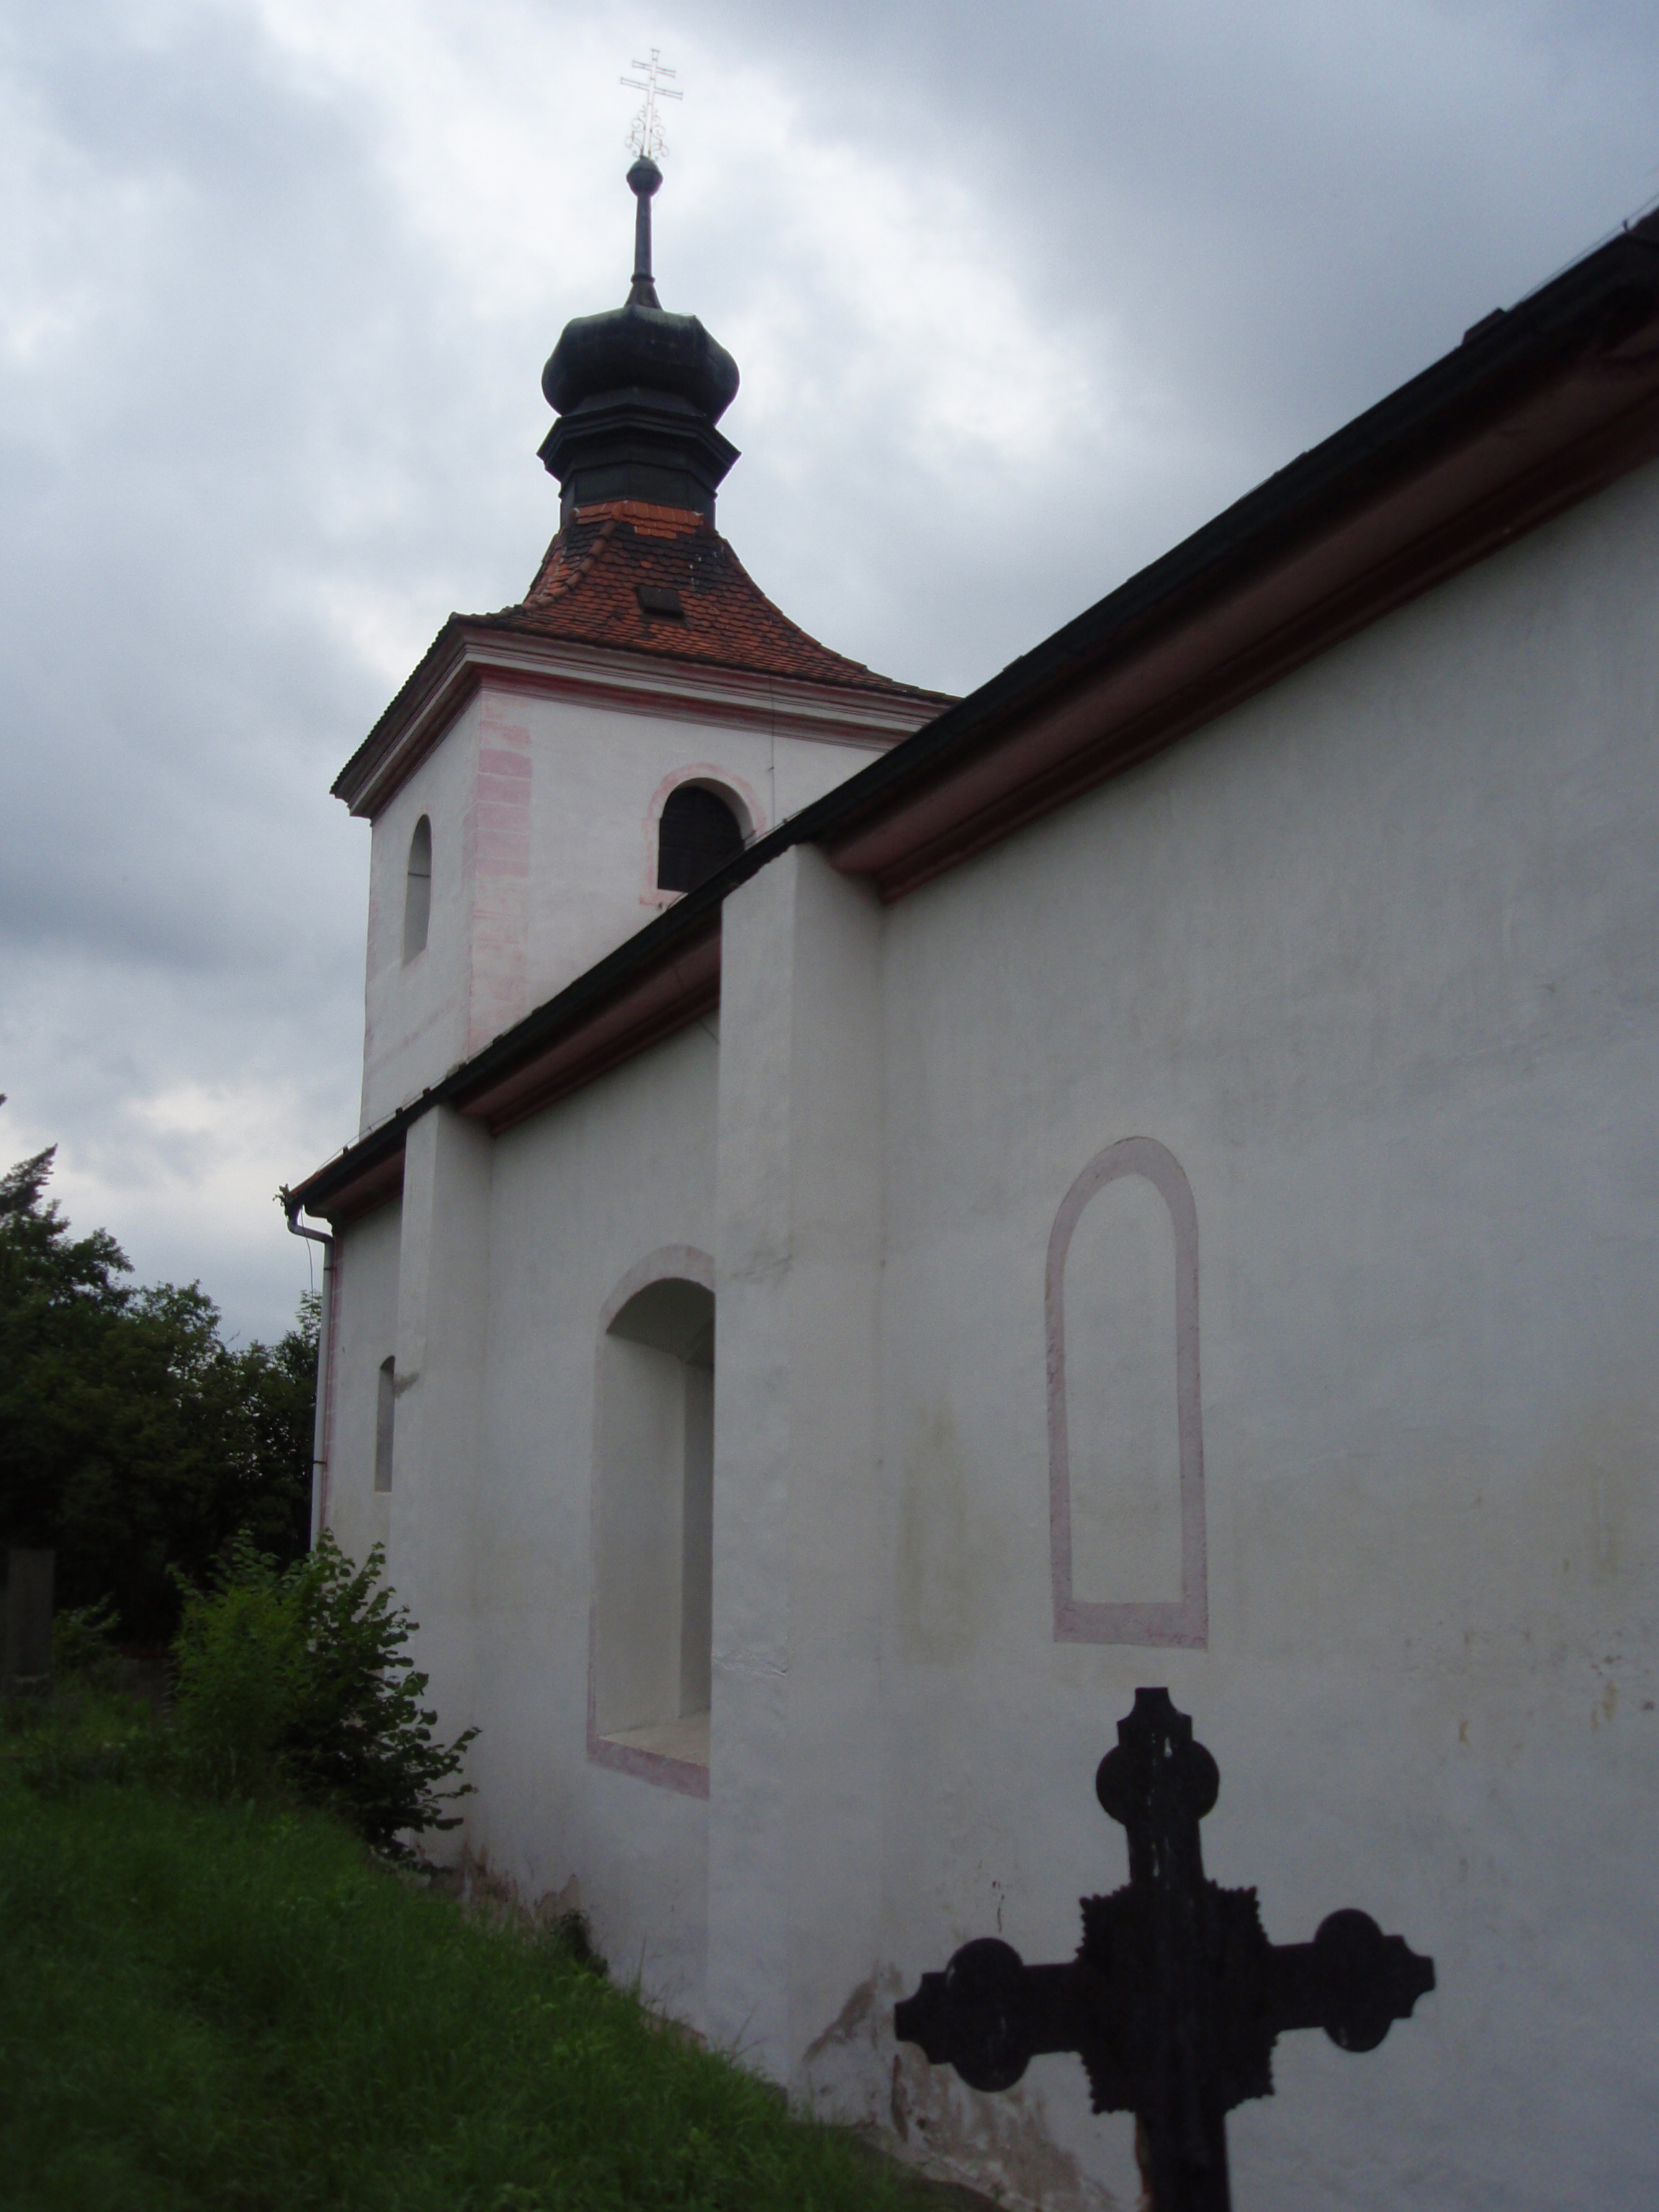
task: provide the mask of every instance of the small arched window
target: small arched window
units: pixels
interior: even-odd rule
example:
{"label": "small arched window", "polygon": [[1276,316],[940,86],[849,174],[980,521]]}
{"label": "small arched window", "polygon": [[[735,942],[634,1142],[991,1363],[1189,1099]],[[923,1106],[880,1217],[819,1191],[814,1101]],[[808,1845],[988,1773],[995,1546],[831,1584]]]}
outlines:
{"label": "small arched window", "polygon": [[678,892],[690,891],[742,851],[744,836],[732,808],[716,793],[700,785],[685,784],[672,790],[663,808],[659,829],[658,889]]}
{"label": "small arched window", "polygon": [[423,814],[416,823],[410,842],[407,872],[404,928],[404,958],[406,963],[426,948],[430,910],[432,862],[432,839],[429,818]]}

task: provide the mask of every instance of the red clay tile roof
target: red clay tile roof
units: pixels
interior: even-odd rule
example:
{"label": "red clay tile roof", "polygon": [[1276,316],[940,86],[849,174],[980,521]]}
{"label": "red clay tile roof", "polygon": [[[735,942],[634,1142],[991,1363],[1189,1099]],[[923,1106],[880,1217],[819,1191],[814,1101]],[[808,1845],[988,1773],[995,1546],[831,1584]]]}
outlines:
{"label": "red clay tile roof", "polygon": [[887,678],[830,650],[787,620],[749,578],[729,544],[696,512],[627,500],[586,507],[555,537],[524,602],[477,620],[495,628],[947,704],[944,696]]}

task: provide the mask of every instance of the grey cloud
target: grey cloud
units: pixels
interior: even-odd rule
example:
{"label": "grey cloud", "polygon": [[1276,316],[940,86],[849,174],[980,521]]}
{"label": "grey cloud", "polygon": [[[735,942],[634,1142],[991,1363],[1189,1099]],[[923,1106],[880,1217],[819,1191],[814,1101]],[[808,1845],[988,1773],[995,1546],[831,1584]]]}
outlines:
{"label": "grey cloud", "polygon": [[[269,1188],[332,1149],[355,1127],[365,846],[326,787],[445,613],[516,598],[554,526],[554,493],[538,465],[539,366],[564,316],[606,303],[570,277],[550,210],[544,267],[486,316],[400,196],[368,107],[271,43],[252,8],[97,0],[57,10],[16,0],[0,14],[0,71],[15,127],[5,317],[23,336],[0,353],[0,492],[8,515],[0,621],[0,1152],[60,1138],[75,1211],[107,1220],[146,1273],[201,1276],[244,1329],[279,1328],[307,1268],[269,1206]],[[989,8],[708,0],[683,12],[686,34],[800,88],[808,131],[882,160],[1000,269],[1090,401],[1029,464],[939,431],[932,380],[957,332],[885,341],[792,252],[786,200],[756,156],[716,147],[714,183],[659,207],[669,295],[714,328],[778,331],[792,404],[764,411],[754,378],[727,422],[745,456],[722,498],[722,522],[762,586],[808,629],[896,675],[966,689],[1451,343],[1486,308],[1521,294],[1659,189],[1659,15],[1648,6],[1304,5],[1172,0],[1155,9],[1038,0]],[[192,1089],[246,1116],[276,1100],[234,1197],[223,1148],[155,1105]],[[451,34],[483,49],[526,20],[507,0],[474,0]],[[398,649],[365,645],[363,606],[383,615]],[[628,209],[617,182],[616,294],[624,283]],[[549,131],[582,90],[549,85]],[[571,5],[538,11],[555,28],[592,22]]]}

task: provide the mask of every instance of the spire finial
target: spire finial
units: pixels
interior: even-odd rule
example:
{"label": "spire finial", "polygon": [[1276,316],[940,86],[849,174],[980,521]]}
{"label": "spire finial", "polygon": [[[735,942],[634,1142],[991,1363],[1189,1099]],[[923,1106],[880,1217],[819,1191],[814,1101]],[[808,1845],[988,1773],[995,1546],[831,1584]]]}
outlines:
{"label": "spire finial", "polygon": [[645,94],[644,100],[630,127],[627,142],[638,156],[628,173],[627,181],[637,198],[635,262],[628,306],[659,307],[653,278],[650,201],[663,180],[655,157],[666,150],[666,141],[656,112],[659,100],[683,100],[683,91],[671,88],[661,82],[678,74],[660,63],[659,49],[652,47],[648,62],[635,60],[631,66],[646,73],[641,78],[621,77],[620,83]]}
{"label": "spire finial", "polygon": [[645,73],[643,78],[620,77],[621,85],[643,92],[645,99],[631,125],[626,142],[645,162],[654,164],[656,157],[667,150],[665,138],[656,111],[659,100],[683,100],[684,91],[669,88],[662,80],[677,78],[678,72],[660,64],[659,49],[652,47],[648,61],[633,60],[632,67]]}
{"label": "spire finial", "polygon": [[634,162],[627,174],[627,182],[636,197],[635,244],[631,285],[626,306],[659,307],[660,303],[655,291],[652,269],[651,199],[662,183],[661,171],[648,156],[641,156]]}
{"label": "spire finial", "polygon": [[626,179],[636,199],[635,246],[632,282],[624,305],[608,313],[573,319],[565,327],[543,372],[543,393],[559,417],[540,448],[541,457],[561,486],[561,515],[565,523],[584,505],[623,497],[697,511],[713,526],[716,490],[738,454],[715,427],[738,389],[738,366],[694,316],[664,311],[652,278],[651,204],[664,179],[655,157],[665,149],[657,108],[663,100],[683,98],[655,47],[647,61],[633,64],[640,76],[620,80],[645,96],[628,139],[635,154]]}

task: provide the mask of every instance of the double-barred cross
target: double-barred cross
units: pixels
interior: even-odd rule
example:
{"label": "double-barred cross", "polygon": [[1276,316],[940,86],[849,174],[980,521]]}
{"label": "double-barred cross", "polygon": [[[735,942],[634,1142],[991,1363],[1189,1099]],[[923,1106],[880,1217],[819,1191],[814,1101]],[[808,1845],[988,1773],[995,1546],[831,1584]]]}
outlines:
{"label": "double-barred cross", "polygon": [[1086,2067],[1096,2112],[1133,2112],[1140,2122],[1155,2212],[1229,2212],[1225,2113],[1246,2100],[1272,2094],[1271,2051],[1279,2033],[1320,2026],[1346,2051],[1370,2051],[1435,1984],[1434,1965],[1355,1909],[1332,1913],[1308,1944],[1273,1946],[1262,1930],[1255,1889],[1224,1889],[1203,1875],[1199,1824],[1217,1802],[1218,1767],[1164,1689],[1142,1689],[1096,1776],[1100,1804],[1127,1832],[1130,1878],[1126,1888],[1082,1900],[1084,1937],[1077,1957],[1068,1964],[1026,1966],[1012,1947],[994,1938],[971,1942],[895,2009],[896,2033],[982,2091],[1005,2090],[1018,2081],[1033,2055],[1075,2051]]}

